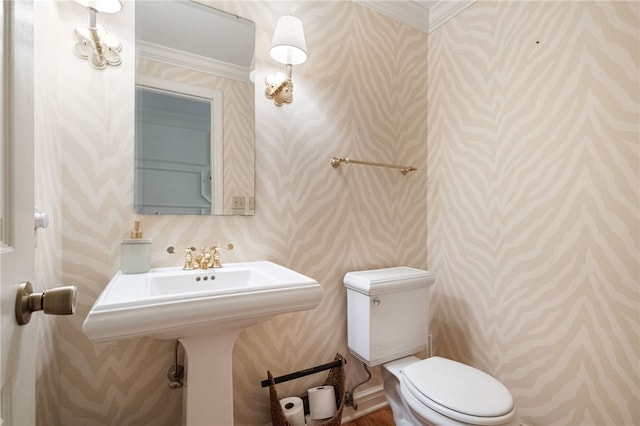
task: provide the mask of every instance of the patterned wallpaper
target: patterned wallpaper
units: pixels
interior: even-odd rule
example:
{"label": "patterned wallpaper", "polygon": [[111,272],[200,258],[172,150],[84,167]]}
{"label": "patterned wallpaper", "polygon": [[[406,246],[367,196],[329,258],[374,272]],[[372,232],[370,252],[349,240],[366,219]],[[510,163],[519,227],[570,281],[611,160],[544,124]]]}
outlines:
{"label": "patterned wallpaper", "polygon": [[512,391],[524,420],[537,425],[640,425],[640,227],[640,154],[640,3],[631,2],[479,2],[429,36],[428,227],[428,265],[435,275],[432,329],[436,344],[436,353],[470,363],[495,375]]}
{"label": "patterned wallpaper", "polygon": [[[436,353],[473,364],[497,376],[513,393],[524,419],[531,424],[640,424],[639,392],[639,169],[639,9],[634,2],[479,2],[429,36],[350,2],[226,2],[215,2],[218,7],[256,21],[257,79],[281,68],[267,56],[267,49],[277,17],[290,12],[304,21],[310,60],[294,69],[294,103],[278,109],[256,88],[256,215],[252,217],[142,217],[146,236],[153,237],[153,266],[179,265],[180,260],[164,253],[165,246],[234,242],[236,250],[224,254],[223,261],[269,259],[316,278],[326,290],[325,301],[314,311],[283,315],[243,331],[234,348],[234,392],[236,425],[262,425],[268,421],[268,395],[258,384],[269,368],[277,375],[331,360],[337,350],[346,354],[346,308],[342,277],[347,271],[404,264],[433,270],[437,278],[432,306],[432,327]],[[43,324],[55,334],[44,341],[39,370],[38,425],[179,425],[183,395],[167,388],[166,372],[172,361],[173,342],[142,339],[93,345],[82,334],[81,325],[95,299],[119,265],[119,244],[133,219],[133,3],[124,1],[123,12],[98,19],[124,42],[124,65],[98,73],[71,53],[71,29],[87,20],[82,9],[72,2],[36,2],[36,90],[38,203],[56,213],[52,227],[39,235],[38,265],[65,284],[79,285],[79,313]],[[371,160],[414,164],[420,170],[405,177],[394,171],[349,165],[333,171],[328,159],[336,154]],[[280,394],[300,393],[322,377],[279,385]],[[365,377],[356,361],[349,358],[349,383]],[[381,383],[377,370],[372,385]]]}
{"label": "patterned wallpaper", "polygon": [[[295,103],[278,108],[263,95],[263,87],[256,88],[256,215],[252,217],[141,217],[145,235],[153,239],[153,266],[179,265],[182,260],[163,251],[169,245],[181,246],[233,242],[236,249],[223,255],[223,262],[264,259],[279,263],[319,280],[327,296],[314,311],[283,315],[243,331],[233,349],[235,416],[237,425],[261,425],[269,421],[268,392],[259,386],[269,368],[276,376],[332,360],[337,351],[346,355],[346,304],[342,278],[347,271],[403,264],[426,268],[427,35],[351,2],[215,2],[218,7],[256,21],[257,82],[282,67],[268,57],[268,46],[278,17],[290,12],[304,21],[310,60],[294,69]],[[79,286],[78,314],[54,320],[54,337],[42,355],[38,423],[42,425],[179,425],[183,392],[168,390],[166,373],[173,359],[173,342],[142,339],[93,345],[83,335],[80,327],[95,299],[119,266],[119,244],[133,222],[133,112],[134,60],[133,3],[125,1],[122,13],[98,16],[98,20],[123,41],[123,65],[98,72],[71,54],[71,30],[87,21],[83,9],[73,2],[36,2],[38,55],[45,49],[53,59],[36,68],[40,85],[50,88],[36,99],[41,105],[39,144],[42,163],[53,163],[39,172],[38,181],[51,181],[54,192],[38,195],[59,211],[57,228],[46,234],[60,245],[60,281]],[[398,171],[349,165],[333,170],[328,163],[336,155],[375,161],[415,164],[419,171],[403,177]],[[321,375],[280,385],[281,394],[296,394],[323,381]],[[350,382],[364,378],[358,363],[350,359]],[[57,154],[48,158],[47,149]],[[381,383],[377,373],[373,384]]]}

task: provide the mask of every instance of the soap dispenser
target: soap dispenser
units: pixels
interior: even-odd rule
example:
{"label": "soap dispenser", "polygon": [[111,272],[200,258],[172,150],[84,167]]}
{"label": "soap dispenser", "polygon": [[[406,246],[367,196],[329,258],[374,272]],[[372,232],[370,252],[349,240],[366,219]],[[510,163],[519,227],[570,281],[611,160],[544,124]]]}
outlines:
{"label": "soap dispenser", "polygon": [[149,271],[150,267],[151,249],[151,239],[142,238],[142,233],[139,220],[135,220],[133,229],[130,233],[130,238],[123,240],[121,246],[121,269],[122,273],[127,274],[143,273]]}

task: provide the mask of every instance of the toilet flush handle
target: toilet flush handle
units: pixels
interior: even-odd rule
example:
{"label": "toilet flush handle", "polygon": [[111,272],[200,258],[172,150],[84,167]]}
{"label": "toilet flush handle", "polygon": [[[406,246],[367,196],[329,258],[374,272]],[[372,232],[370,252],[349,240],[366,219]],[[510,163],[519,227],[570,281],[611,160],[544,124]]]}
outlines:
{"label": "toilet flush handle", "polygon": [[378,297],[374,297],[371,302],[375,307],[379,306],[381,303],[381,299]]}

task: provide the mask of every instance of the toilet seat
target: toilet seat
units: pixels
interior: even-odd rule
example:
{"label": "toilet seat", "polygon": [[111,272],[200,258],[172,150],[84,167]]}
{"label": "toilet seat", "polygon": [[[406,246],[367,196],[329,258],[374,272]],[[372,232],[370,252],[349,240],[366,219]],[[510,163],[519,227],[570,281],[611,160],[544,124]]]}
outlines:
{"label": "toilet seat", "polygon": [[[414,363],[402,369],[401,382],[402,391],[407,393],[412,397],[408,402],[413,401],[441,414],[455,420],[476,425],[497,425],[509,423],[516,414],[511,394],[498,380],[483,372],[467,365],[439,357],[433,357]],[[415,410],[419,412],[421,407],[413,406]]]}

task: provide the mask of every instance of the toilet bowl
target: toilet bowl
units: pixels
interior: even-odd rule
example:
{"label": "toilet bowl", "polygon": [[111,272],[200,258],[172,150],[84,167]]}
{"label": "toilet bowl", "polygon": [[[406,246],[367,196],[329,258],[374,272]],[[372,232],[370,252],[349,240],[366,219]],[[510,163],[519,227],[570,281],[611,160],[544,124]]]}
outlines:
{"label": "toilet bowl", "polygon": [[396,426],[432,425],[437,426],[459,426],[466,425],[489,426],[518,426],[519,422],[516,409],[509,391],[498,381],[489,375],[470,366],[440,357],[433,357],[421,360],[413,356],[409,356],[382,365],[381,371],[384,382],[385,395],[392,409]]}
{"label": "toilet bowl", "polygon": [[347,288],[348,347],[351,353],[369,366],[381,365],[385,394],[393,412],[396,426],[432,425],[437,426],[519,426],[519,421],[516,408],[509,390],[492,376],[465,364],[439,357],[433,357],[421,360],[411,355],[425,349],[427,343],[429,288],[435,281],[431,272],[407,267],[397,267],[346,273],[344,283]]}

